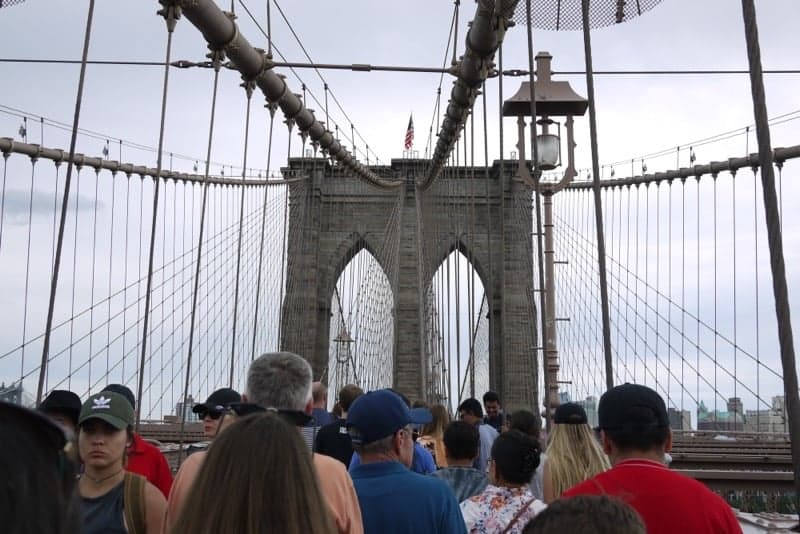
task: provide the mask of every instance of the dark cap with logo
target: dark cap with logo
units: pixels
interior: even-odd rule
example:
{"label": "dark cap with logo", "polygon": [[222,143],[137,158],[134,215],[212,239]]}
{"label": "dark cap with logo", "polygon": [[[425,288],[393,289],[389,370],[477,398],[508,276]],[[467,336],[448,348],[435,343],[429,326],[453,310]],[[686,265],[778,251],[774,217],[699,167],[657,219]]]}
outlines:
{"label": "dark cap with logo", "polygon": [[119,430],[124,429],[134,424],[134,413],[133,408],[129,402],[123,395],[109,391],[103,391],[89,397],[83,405],[78,422],[80,426],[85,422],[91,419],[99,419],[109,424]]}
{"label": "dark cap with logo", "polygon": [[369,392],[358,397],[352,404],[348,413],[346,424],[348,428],[355,428],[360,435],[360,439],[352,439],[355,444],[367,444],[389,436],[409,424],[426,424],[432,422],[432,415],[429,409],[423,408],[410,409],[399,395],[388,389],[384,389]]}
{"label": "dark cap with logo", "polygon": [[608,390],[601,396],[598,406],[598,415],[599,429],[616,429],[628,424],[633,424],[639,426],[646,426],[669,427],[669,419],[664,401],[657,392],[643,385],[626,383]]}
{"label": "dark cap with logo", "polygon": [[208,398],[205,403],[199,403],[194,405],[192,409],[193,413],[204,413],[229,407],[233,403],[241,403],[241,395],[236,391],[230,388],[222,388],[213,392]]}

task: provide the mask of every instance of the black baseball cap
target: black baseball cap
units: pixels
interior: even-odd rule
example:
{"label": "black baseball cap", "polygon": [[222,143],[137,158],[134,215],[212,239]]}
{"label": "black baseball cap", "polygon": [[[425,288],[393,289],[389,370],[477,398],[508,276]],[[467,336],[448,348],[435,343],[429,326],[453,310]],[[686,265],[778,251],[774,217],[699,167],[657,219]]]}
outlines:
{"label": "black baseball cap", "polygon": [[61,451],[67,444],[69,440],[67,434],[63,428],[48,418],[40,407],[38,411],[34,410],[12,403],[0,401],[0,421],[6,422],[10,424],[18,430],[27,431],[42,438],[49,445],[55,450]]}
{"label": "black baseball cap", "polygon": [[198,414],[218,410],[222,408],[228,408],[232,403],[241,403],[241,394],[230,388],[222,388],[213,392],[208,398],[205,403],[199,403],[194,405],[192,409],[193,412]]}
{"label": "black baseball cap", "polygon": [[60,413],[65,415],[70,418],[74,425],[77,426],[82,403],[78,395],[71,391],[67,390],[52,390],[41,403],[38,408],[39,411],[45,413]]}
{"label": "black baseball cap", "polygon": [[669,427],[669,420],[666,407],[663,398],[655,391],[643,385],[626,383],[608,390],[601,396],[598,406],[598,420],[600,429],[614,429],[622,427],[627,423],[646,426]]}
{"label": "black baseball cap", "polygon": [[556,424],[588,424],[588,419],[585,410],[579,405],[575,403],[563,403],[555,410],[553,422]]}
{"label": "black baseball cap", "polygon": [[103,391],[107,391],[116,393],[122,395],[131,405],[134,410],[136,409],[136,402],[135,397],[133,393],[127,386],[120,384],[110,384],[105,387]]}

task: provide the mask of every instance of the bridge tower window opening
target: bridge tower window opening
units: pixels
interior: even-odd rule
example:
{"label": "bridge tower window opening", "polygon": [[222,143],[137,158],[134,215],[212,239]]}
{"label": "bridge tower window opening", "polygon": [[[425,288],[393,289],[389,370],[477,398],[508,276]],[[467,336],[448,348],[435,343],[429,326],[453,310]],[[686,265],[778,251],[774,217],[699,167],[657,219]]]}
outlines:
{"label": "bridge tower window opening", "polygon": [[394,297],[389,279],[374,255],[365,248],[361,248],[352,257],[342,270],[334,287],[331,299],[331,312],[329,334],[329,355],[326,375],[322,380],[328,384],[328,407],[333,408],[339,390],[343,385],[354,383],[366,391],[392,386],[394,343]]}

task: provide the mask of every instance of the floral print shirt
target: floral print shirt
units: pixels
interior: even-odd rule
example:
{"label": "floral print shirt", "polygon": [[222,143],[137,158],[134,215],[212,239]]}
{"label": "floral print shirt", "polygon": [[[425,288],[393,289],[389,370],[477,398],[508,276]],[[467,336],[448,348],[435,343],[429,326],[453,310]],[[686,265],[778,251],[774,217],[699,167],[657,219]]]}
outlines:
{"label": "floral print shirt", "polygon": [[516,488],[502,487],[489,484],[483,492],[464,501],[460,505],[467,529],[470,534],[501,534],[521,509],[526,507],[524,511],[509,530],[507,534],[520,534],[526,525],[533,517],[546,508],[545,504],[535,499],[528,486]]}

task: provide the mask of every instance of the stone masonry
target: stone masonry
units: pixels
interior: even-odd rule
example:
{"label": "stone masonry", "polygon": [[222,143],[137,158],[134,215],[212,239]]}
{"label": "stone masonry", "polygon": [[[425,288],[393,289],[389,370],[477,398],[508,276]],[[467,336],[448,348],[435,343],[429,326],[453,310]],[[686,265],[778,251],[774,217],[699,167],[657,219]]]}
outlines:
{"label": "stone masonry", "polygon": [[532,209],[530,189],[513,178],[514,166],[507,162],[502,173],[497,162],[488,171],[488,188],[485,168],[457,167],[438,180],[428,191],[420,192],[414,185],[417,174],[425,168],[420,160],[393,160],[390,167],[379,168],[382,175],[392,174],[406,183],[396,190],[383,190],[364,183],[319,159],[290,159],[288,175],[310,175],[310,182],[290,185],[290,199],[287,286],[283,309],[281,347],[307,357],[318,377],[327,366],[333,289],[344,267],[364,247],[377,259],[391,283],[395,305],[393,386],[412,398],[426,398],[427,354],[423,354],[424,319],[420,299],[441,262],[456,248],[471,260],[488,294],[490,314],[490,386],[501,395],[506,410],[525,408],[537,413],[536,346],[532,251]]}

